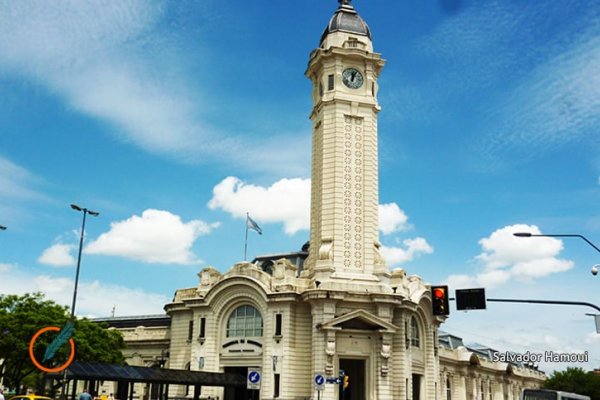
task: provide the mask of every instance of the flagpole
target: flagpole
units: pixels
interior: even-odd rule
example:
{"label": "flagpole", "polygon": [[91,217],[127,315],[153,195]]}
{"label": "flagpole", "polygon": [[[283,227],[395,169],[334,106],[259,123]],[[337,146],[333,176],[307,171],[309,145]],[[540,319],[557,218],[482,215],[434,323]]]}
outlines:
{"label": "flagpole", "polygon": [[249,213],[247,212],[246,224],[245,236],[244,255],[244,261],[248,260],[247,259],[247,249],[248,231],[248,221]]}

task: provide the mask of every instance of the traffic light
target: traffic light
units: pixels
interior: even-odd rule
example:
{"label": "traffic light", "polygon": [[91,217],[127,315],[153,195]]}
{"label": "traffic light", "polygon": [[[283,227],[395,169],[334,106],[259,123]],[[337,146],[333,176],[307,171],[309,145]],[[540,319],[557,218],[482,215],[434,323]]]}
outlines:
{"label": "traffic light", "polygon": [[448,286],[431,286],[432,298],[432,307],[433,315],[438,316],[446,316],[450,314],[448,292]]}
{"label": "traffic light", "polygon": [[349,385],[349,376],[347,375],[346,374],[343,378],[343,389],[345,390]]}

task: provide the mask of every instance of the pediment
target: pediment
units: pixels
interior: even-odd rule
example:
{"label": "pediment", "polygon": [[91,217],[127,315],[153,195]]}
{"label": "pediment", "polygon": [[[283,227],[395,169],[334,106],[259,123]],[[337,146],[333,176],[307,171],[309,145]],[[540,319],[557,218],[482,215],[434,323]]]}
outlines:
{"label": "pediment", "polygon": [[399,329],[396,326],[365,310],[355,310],[330,320],[322,324],[322,329],[327,330],[351,330],[374,331],[393,333]]}

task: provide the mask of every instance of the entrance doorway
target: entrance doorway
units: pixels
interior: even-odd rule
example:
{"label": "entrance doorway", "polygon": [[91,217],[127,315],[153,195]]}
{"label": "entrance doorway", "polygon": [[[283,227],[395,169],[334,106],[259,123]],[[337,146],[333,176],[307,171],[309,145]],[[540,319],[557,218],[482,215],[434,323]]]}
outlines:
{"label": "entrance doorway", "polygon": [[[224,394],[224,400],[256,400],[260,398],[260,390],[249,390],[245,387],[225,387]],[[230,373],[240,375],[247,379],[248,367],[225,367],[223,372]]]}
{"label": "entrance doorway", "polygon": [[366,363],[364,359],[340,359],[339,364],[340,370],[343,370],[349,378],[349,385],[343,394],[342,400],[366,400],[366,369],[365,367]]}
{"label": "entrance doorway", "polygon": [[420,394],[421,392],[421,386],[422,376],[418,374],[412,374],[412,399],[415,400],[420,400],[421,398]]}

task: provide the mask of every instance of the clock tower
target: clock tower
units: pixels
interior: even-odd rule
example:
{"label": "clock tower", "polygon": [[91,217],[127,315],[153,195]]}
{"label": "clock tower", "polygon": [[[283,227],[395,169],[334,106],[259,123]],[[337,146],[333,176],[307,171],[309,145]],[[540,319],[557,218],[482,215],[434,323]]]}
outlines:
{"label": "clock tower", "polygon": [[377,100],[378,85],[377,80],[384,63],[380,54],[374,52],[369,28],[353,7],[350,0],[339,0],[340,5],[331,18],[321,37],[320,46],[311,53],[306,74],[313,84],[312,96],[313,106],[310,117],[313,122],[311,208],[310,245],[309,256],[305,265],[305,274],[326,287],[335,281],[339,282],[351,280],[355,283],[388,283],[389,273],[379,250],[378,229],[378,171],[377,116],[380,109]]}

